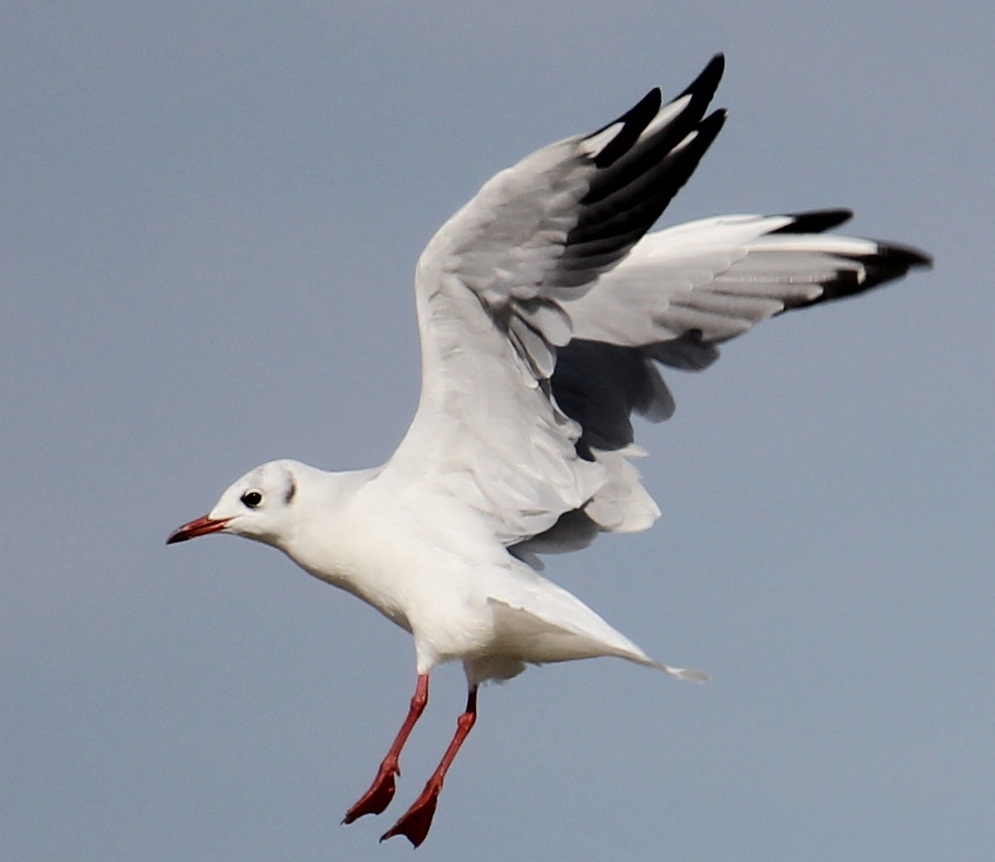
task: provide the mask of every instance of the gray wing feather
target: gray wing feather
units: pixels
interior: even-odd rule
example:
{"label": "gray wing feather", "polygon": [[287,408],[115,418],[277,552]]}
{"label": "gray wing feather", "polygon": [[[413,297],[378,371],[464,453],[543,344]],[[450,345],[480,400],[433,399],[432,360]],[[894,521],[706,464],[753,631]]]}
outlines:
{"label": "gray wing feather", "polygon": [[570,307],[628,254],[691,174],[721,126],[723,114],[704,115],[722,73],[723,60],[717,57],[686,91],[665,106],[656,90],[625,115],[594,133],[570,138],[542,149],[495,176],[438,231],[419,260],[416,295],[423,350],[422,396],[413,424],[388,466],[411,482],[433,482],[481,511],[504,543],[512,545],[551,529],[562,515],[608,499],[601,521],[615,529],[643,528],[658,512],[622,457],[599,458],[580,443],[584,426],[562,408],[552,391],[559,353],[575,337]]}
{"label": "gray wing feather", "polygon": [[658,421],[672,414],[675,405],[657,364],[698,371],[716,360],[720,343],[783,311],[863,292],[930,261],[915,249],[822,233],[850,216],[839,209],[779,216],[726,216],[645,234],[691,174],[723,125],[724,112],[705,113],[722,73],[723,61],[717,56],[685,92],[666,105],[654,90],[628,113],[595,132],[547,146],[494,177],[437,232],[418,262],[416,297],[422,344],[422,395],[413,424],[386,468],[403,475],[407,484],[430,483],[478,510],[495,535],[525,560],[537,553],[571,550],[589,543],[599,531],[643,530],[660,514],[628,459],[639,453],[633,446],[632,413]]}

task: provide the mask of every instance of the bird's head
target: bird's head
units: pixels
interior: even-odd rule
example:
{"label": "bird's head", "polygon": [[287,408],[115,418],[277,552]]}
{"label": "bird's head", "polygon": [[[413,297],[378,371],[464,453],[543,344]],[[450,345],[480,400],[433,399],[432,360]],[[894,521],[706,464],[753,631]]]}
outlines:
{"label": "bird's head", "polygon": [[273,545],[279,545],[288,535],[294,524],[294,505],[298,490],[300,465],[293,461],[281,460],[267,463],[255,468],[230,486],[207,515],[185,524],[173,532],[167,540],[167,544],[177,543],[212,533],[227,533],[241,536]]}

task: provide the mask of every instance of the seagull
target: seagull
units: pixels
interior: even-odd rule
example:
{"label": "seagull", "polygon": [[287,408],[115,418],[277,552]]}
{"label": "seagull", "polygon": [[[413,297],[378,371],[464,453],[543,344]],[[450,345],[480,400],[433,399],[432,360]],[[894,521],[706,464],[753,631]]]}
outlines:
{"label": "seagull", "polygon": [[447,771],[477,718],[477,690],[484,682],[509,680],[531,665],[608,656],[620,658],[687,680],[704,680],[704,674],[656,661],[576,597],[542,575],[542,555],[580,550],[601,534],[647,530],[660,513],[630,460],[645,453],[634,444],[633,413],[656,423],[671,416],[675,405],[659,366],[700,371],[717,359],[719,344],[784,311],[853,296],[932,264],[929,256],[912,247],[827,233],[853,214],[840,208],[770,216],[743,214],[708,218],[648,233],[724,126],[725,111],[707,112],[725,66],[718,54],[686,90],[667,104],[656,88],[622,116],[599,129],[546,146],[490,179],[431,239],[416,265],[415,291],[422,352],[422,389],[414,420],[396,451],[383,467],[332,473],[292,460],[275,460],[251,470],[225,491],[209,514],[180,526],[166,541],[175,543],[214,533],[238,535],[274,546],[313,576],[360,598],[413,636],[418,681],[406,717],[368,790],[348,809],[343,823],[384,811],[394,796],[401,750],[427,704],[430,672],[443,662],[462,661],[468,687],[467,704],[444,756],[411,806],[380,840],[403,834],[417,848],[429,831]]}

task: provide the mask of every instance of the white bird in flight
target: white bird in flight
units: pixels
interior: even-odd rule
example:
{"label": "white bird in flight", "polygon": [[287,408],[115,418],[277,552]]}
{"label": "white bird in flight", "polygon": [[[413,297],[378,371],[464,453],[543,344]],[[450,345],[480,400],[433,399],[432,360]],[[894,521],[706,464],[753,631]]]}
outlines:
{"label": "white bird in flight", "polygon": [[606,127],[544,147],[488,181],[433,237],[418,261],[415,286],[422,355],[422,391],[416,415],[400,446],[383,467],[334,473],[286,459],[258,466],[227,489],[209,514],[175,530],[169,544],[216,532],[239,535],[277,547],[309,573],[362,599],[413,635],[418,683],[406,718],[368,791],[347,811],[344,823],[386,809],[394,794],[400,751],[427,703],[429,673],[440,663],[461,659],[468,683],[467,705],[446,753],[413,805],[382,838],[403,834],[417,847],[429,829],[446,772],[477,717],[477,688],[487,680],[510,680],[529,665],[611,655],[663,671],[680,679],[704,679],[702,673],[658,663],[569,592],[540,575],[539,554],[580,550],[603,532],[633,532],[648,529],[660,513],[629,460],[642,452],[633,445],[632,412],[656,422],[668,418],[675,407],[658,365],[698,371],[718,358],[717,345],[784,311],[863,292],[931,262],[918,249],[825,233],[851,216],[845,209],[786,215],[726,215],[646,233],[697,166],[724,123],[724,111],[705,113],[723,72],[720,54],[679,97],[663,105],[659,88]]}

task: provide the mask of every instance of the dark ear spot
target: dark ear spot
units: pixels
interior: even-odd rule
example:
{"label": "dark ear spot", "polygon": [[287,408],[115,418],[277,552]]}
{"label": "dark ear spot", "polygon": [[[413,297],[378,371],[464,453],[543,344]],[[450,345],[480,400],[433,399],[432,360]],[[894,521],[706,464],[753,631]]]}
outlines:
{"label": "dark ear spot", "polygon": [[290,477],[290,483],[285,495],[285,503],[290,504],[296,494],[297,486],[293,474]]}

